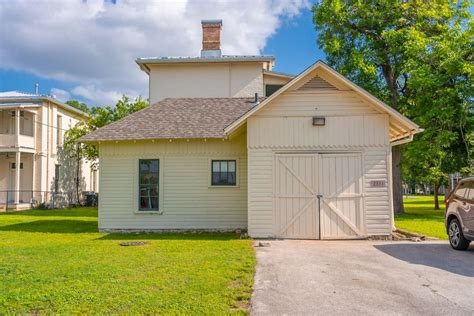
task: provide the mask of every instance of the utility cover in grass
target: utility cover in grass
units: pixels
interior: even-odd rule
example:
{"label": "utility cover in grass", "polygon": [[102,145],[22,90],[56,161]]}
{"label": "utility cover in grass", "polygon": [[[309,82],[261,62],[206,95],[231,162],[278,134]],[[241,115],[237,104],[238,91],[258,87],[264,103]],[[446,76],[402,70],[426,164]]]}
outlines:
{"label": "utility cover in grass", "polygon": [[124,242],[120,243],[120,246],[142,246],[150,244],[148,242],[140,241],[135,241],[133,242]]}

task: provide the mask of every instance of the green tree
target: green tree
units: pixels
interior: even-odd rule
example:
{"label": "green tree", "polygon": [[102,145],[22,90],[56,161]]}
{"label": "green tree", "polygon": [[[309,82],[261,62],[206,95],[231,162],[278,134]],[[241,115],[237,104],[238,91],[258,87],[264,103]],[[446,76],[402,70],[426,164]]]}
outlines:
{"label": "green tree", "polygon": [[[132,101],[125,95],[116,103],[115,107],[106,106],[104,107],[93,107],[89,109],[89,117],[87,121],[80,122],[66,132],[64,143],[64,150],[67,152],[68,156],[77,159],[78,165],[83,158],[91,162],[92,167],[96,167],[98,156],[98,150],[94,145],[79,143],[77,139],[95,130],[111,123],[148,106],[148,101],[138,97]],[[79,196],[79,191],[77,188],[77,193]]]}
{"label": "green tree", "polygon": [[473,172],[474,143],[473,80],[474,68],[472,64],[474,57],[473,38],[473,18],[459,14],[452,22],[448,30],[441,35],[422,40],[414,39],[418,42],[408,46],[411,48],[406,68],[410,75],[409,80],[410,93],[405,111],[415,121],[426,129],[423,133],[415,137],[414,141],[406,146],[404,153],[404,174],[408,178],[418,177],[419,180],[433,185],[435,196],[435,209],[439,209],[438,198],[438,191],[441,184],[448,184],[448,173],[459,172],[466,175]]}
{"label": "green tree", "polygon": [[89,113],[89,107],[84,103],[80,102],[76,100],[69,100],[71,101],[67,101],[66,104],[79,110],[85,113]]}
{"label": "green tree", "polygon": [[[423,69],[438,78],[438,69],[431,56],[436,53],[434,48],[445,45],[456,46],[456,36],[448,36],[454,29],[459,35],[469,31],[472,20],[467,10],[467,1],[453,6],[449,1],[427,1],[369,0],[365,1],[347,0],[322,0],[313,7],[314,21],[318,34],[318,43],[326,53],[328,62],[344,75],[384,101],[397,110],[413,118],[426,129],[432,127],[424,125],[428,120],[417,118],[417,114],[425,117],[426,108],[430,106],[428,97],[422,107],[420,103],[426,89],[438,88],[435,82],[429,82],[422,77]],[[403,146],[393,146],[392,153],[394,212],[403,213],[401,170]],[[436,108],[437,104],[431,104],[430,115],[435,117],[452,104],[446,104],[444,108]],[[452,146],[459,148],[449,140],[440,150],[447,152]],[[423,135],[435,134],[441,130],[445,131],[445,127],[439,125],[432,131]],[[437,54],[438,63],[445,60],[443,54]],[[424,69],[426,60],[430,60],[430,67]],[[463,58],[467,59],[472,58],[472,52]],[[452,48],[445,48],[448,55]],[[432,177],[436,175],[436,170],[432,170]],[[469,133],[464,124],[463,131]],[[423,139],[429,136],[416,136]],[[464,52],[465,47],[458,49]],[[438,45],[443,38],[443,44]],[[423,172],[430,172],[424,168]],[[450,93],[457,94],[456,90]]]}

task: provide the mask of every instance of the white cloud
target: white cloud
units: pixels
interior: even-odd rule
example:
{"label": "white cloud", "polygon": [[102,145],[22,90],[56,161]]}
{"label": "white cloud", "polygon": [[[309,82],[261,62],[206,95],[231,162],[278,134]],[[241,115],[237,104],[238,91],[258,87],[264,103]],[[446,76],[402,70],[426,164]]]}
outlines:
{"label": "white cloud", "polygon": [[65,102],[71,99],[71,95],[69,92],[62,89],[56,88],[52,88],[50,91],[50,95],[51,95],[57,99],[62,102]]}
{"label": "white cloud", "polygon": [[[72,88],[72,93],[77,96],[81,97],[87,100],[95,102],[102,105],[108,105],[112,106],[115,105],[116,101],[121,98],[123,93],[111,90],[105,90],[99,89],[93,85],[80,85]],[[126,94],[133,99],[138,95],[130,94]]]}
{"label": "white cloud", "polygon": [[284,20],[293,18],[303,9],[309,7],[308,0],[182,0],[143,1],[120,0],[115,4],[109,1],[95,0],[82,1],[46,0],[33,2],[29,0],[11,1],[0,1],[0,68],[27,71],[45,78],[61,80],[77,86],[70,91],[72,95],[79,95],[97,104],[101,104],[123,94],[148,96],[147,75],[139,70],[134,61],[136,57],[153,56],[194,56],[199,54],[201,46],[200,19],[223,18],[222,47],[224,54],[259,54],[270,36],[274,34]]}

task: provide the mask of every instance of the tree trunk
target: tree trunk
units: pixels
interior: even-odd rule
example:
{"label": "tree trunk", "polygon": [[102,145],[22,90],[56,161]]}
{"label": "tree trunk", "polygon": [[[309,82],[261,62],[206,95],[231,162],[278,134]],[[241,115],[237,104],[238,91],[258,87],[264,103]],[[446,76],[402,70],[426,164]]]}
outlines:
{"label": "tree trunk", "polygon": [[434,186],[434,204],[435,208],[433,209],[438,210],[440,209],[438,197],[439,193],[439,184],[435,183]]}
{"label": "tree trunk", "polygon": [[76,174],[76,201],[77,205],[79,205],[80,199],[79,187],[80,183],[80,168],[81,158],[79,153],[79,149],[77,147],[77,155]]}
{"label": "tree trunk", "polygon": [[403,196],[402,184],[401,177],[402,151],[402,145],[392,147],[392,182],[393,206],[395,214],[400,214],[404,213]]}

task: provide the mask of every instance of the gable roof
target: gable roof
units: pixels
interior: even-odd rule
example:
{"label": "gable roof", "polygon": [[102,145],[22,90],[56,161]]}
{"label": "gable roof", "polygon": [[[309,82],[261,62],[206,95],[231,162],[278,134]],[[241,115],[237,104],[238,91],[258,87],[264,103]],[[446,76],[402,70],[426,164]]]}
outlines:
{"label": "gable roof", "polygon": [[[354,83],[320,60],[316,62],[294,78],[284,86],[262,102],[250,110],[225,128],[225,133],[230,134],[243,124],[245,123],[248,118],[262,109],[286,91],[298,85],[304,83],[305,78],[306,78],[319,69],[323,70],[338,82],[352,90],[369,103],[383,112],[388,114],[390,119],[390,141],[395,141],[409,136],[421,131],[420,127],[416,124],[385,103]],[[313,79],[310,79],[306,82],[309,82]]]}
{"label": "gable roof", "polygon": [[225,138],[224,128],[255,106],[254,98],[167,98],[155,104],[127,116],[120,120],[110,124],[80,138],[79,141],[86,142],[125,140],[202,138]]}

